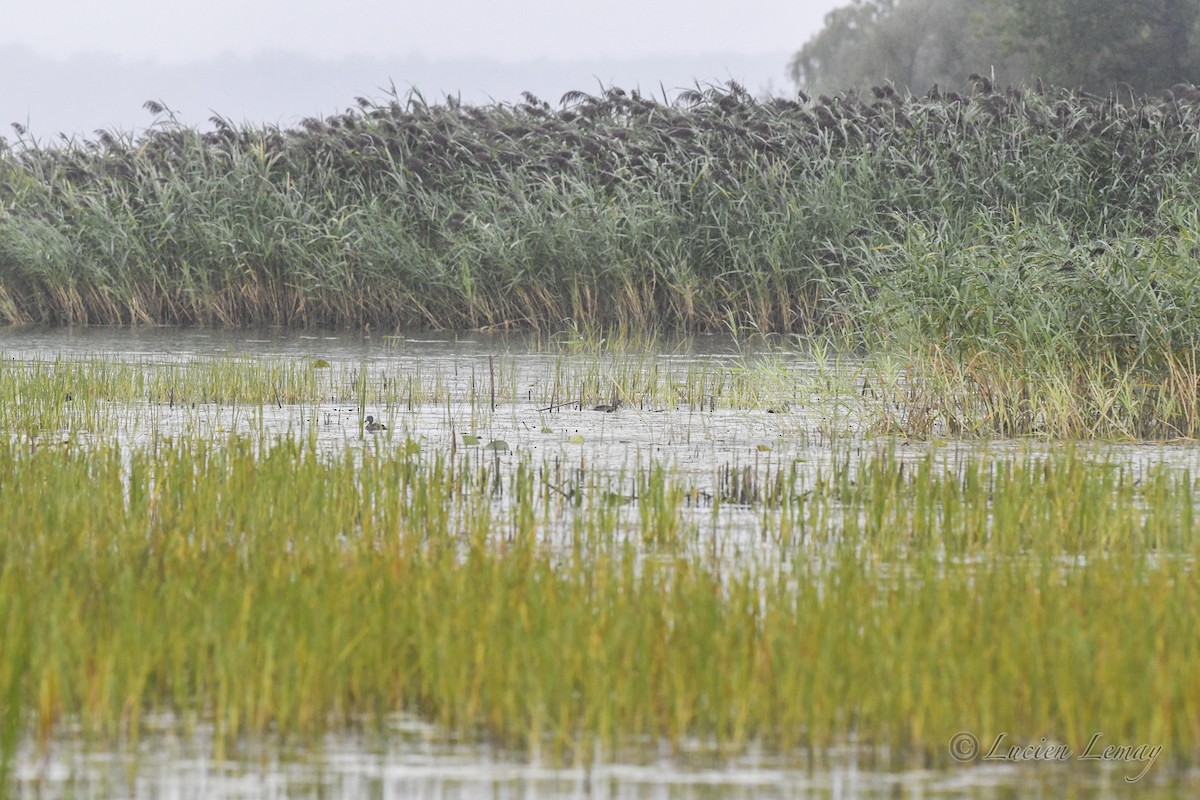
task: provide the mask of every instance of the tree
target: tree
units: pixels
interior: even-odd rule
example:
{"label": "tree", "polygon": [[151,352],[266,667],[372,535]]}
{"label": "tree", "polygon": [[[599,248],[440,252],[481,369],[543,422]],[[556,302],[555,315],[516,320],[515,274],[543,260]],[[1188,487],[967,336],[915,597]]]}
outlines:
{"label": "tree", "polygon": [[1022,55],[1005,53],[994,30],[1000,18],[996,3],[983,0],[855,0],[849,5],[835,10],[826,16],[825,28],[801,48],[791,63],[792,78],[806,91],[827,92],[888,82],[914,92],[923,92],[936,83],[946,86],[966,84],[970,73],[995,74],[1002,80],[1013,80],[1022,72]]}
{"label": "tree", "polygon": [[1001,28],[1007,50],[1025,52],[1035,73],[1049,82],[1101,93],[1123,84],[1140,93],[1159,91],[1181,81],[1195,81],[1200,60],[1195,53],[1200,15],[1200,0],[1006,0],[1008,11]]}
{"label": "tree", "polygon": [[945,87],[966,86],[970,73],[993,74],[1000,83],[1025,83],[1036,77],[1051,83],[1103,93],[1123,85],[1141,93],[1159,91],[1179,82],[1197,80],[1200,69],[1200,0],[878,0],[857,0],[828,14],[824,29],[802,47],[791,63],[791,74],[800,87],[808,91],[827,92],[888,82],[919,94],[936,82]]}

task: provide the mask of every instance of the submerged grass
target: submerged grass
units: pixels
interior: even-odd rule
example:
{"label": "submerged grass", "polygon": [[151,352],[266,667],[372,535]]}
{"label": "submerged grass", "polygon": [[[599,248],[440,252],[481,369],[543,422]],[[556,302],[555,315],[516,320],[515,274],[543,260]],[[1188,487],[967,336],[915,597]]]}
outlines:
{"label": "submerged grass", "polygon": [[208,406],[251,410],[264,407],[368,406],[398,413],[428,406],[492,411],[494,403],[548,411],[590,409],[600,403],[619,401],[624,407],[652,411],[667,409],[707,410],[759,408],[781,410],[830,386],[797,369],[795,357],[777,348],[771,351],[736,357],[661,356],[647,350],[599,352],[569,356],[558,351],[504,356],[457,355],[430,360],[408,357],[351,364],[299,359],[240,357],[124,361],[88,357],[22,361],[0,358],[0,429],[15,433],[64,432],[76,429],[104,432],[128,416],[131,403],[162,411]]}
{"label": "submerged grass", "polygon": [[1156,468],[1137,473],[1080,456],[901,460],[885,449],[865,460],[840,460],[808,484],[794,468],[755,501],[774,546],[768,558],[708,559],[684,543],[711,534],[687,514],[696,486],[652,464],[637,472],[632,502],[604,482],[583,480],[565,492],[550,466],[520,459],[500,476],[495,455],[421,453],[418,447],[321,457],[305,440],[278,439],[267,449],[235,436],[219,443],[187,438],[143,447],[31,448],[0,442],[0,666],[4,717],[44,741],[68,720],[101,738],[138,739],[145,715],[162,712],[213,726],[221,748],[241,736],[310,736],[407,710],[465,735],[576,758],[615,754],[641,740],[710,741],[732,752],[754,742],[773,749],[820,748],[849,741],[944,763],[949,736],[962,729],[1084,745],[1092,733],[1164,744],[1169,758],[1186,761],[1200,753],[1199,638],[1192,609],[1198,599],[1196,481],[1188,472]]}

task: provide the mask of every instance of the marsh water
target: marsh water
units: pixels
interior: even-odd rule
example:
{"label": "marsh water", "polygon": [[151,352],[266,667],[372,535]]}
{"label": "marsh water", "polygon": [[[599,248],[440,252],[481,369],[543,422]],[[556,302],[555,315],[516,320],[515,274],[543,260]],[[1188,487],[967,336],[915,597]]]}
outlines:
{"label": "marsh water", "polygon": [[[86,422],[42,435],[86,446],[90,438],[114,438],[134,444],[160,436],[248,434],[261,437],[306,436],[323,452],[411,447],[450,450],[505,466],[523,458],[602,476],[619,495],[632,469],[656,462],[693,480],[700,498],[719,494],[723,477],[752,466],[755,476],[786,468],[815,473],[834,459],[873,453],[879,446],[839,395],[859,390],[853,363],[829,365],[802,348],[748,348],[722,336],[667,343],[650,352],[613,355],[592,344],[578,347],[529,339],[447,334],[382,335],[271,330],[89,329],[0,328],[0,353],[9,365],[79,361],[124,362],[164,370],[199,361],[290,362],[319,371],[329,390],[318,402],[236,404],[146,397],[110,410],[108,423]],[[236,751],[218,751],[202,727],[164,719],[144,731],[139,742],[98,743],[63,729],[46,746],[22,745],[12,766],[17,797],[375,797],[850,798],[1127,796],[1187,797],[1200,795],[1200,775],[1162,759],[1136,784],[1124,779],[1141,771],[1124,764],[977,762],[949,771],[887,760],[849,746],[835,753],[718,754],[701,745],[678,753],[647,742],[616,762],[578,765],[496,750],[479,742],[452,741],[418,719],[396,718],[383,736],[341,734],[302,744],[248,743]],[[759,517],[749,506],[730,503],[715,509],[698,502],[690,524],[737,549],[777,557],[759,535]],[[1195,470],[1200,454],[1193,445],[1095,445],[1095,456],[1139,467],[1164,462]],[[891,442],[885,444],[901,456],[920,457],[934,449],[944,458],[1054,447],[1039,442]],[[369,375],[366,385],[392,385],[391,403],[349,398],[338,382],[347,375]],[[661,375],[660,391],[621,396],[629,371]],[[364,432],[366,413],[386,423],[387,431]],[[725,374],[745,374],[745,385],[717,380]],[[612,413],[592,407],[620,400]]]}
{"label": "marsh water", "polygon": [[420,722],[399,722],[384,743],[365,737],[331,736],[316,745],[286,749],[260,747],[214,757],[204,736],[190,736],[188,743],[165,733],[121,750],[90,749],[77,741],[57,741],[47,754],[25,754],[16,770],[16,796],[26,797],[265,798],[493,798],[609,798],[624,800],[741,800],[745,798],[794,798],[808,800],[837,800],[853,798],[1008,798],[1129,797],[1156,798],[1195,797],[1200,788],[1200,773],[1162,770],[1131,784],[1125,779],[1140,772],[1140,767],[1070,763],[988,764],[941,771],[914,766],[886,767],[850,748],[823,754],[815,761],[769,758],[755,753],[723,758],[705,751],[670,753],[651,746],[623,761],[588,766],[547,764],[481,746],[444,741]]}

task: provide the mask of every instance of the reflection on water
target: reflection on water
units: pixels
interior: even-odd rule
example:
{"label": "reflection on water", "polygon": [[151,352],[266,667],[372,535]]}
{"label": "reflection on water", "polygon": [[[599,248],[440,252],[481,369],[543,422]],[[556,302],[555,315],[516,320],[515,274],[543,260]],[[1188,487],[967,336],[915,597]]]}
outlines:
{"label": "reflection on water", "polygon": [[423,334],[417,337],[401,337],[337,331],[312,333],[281,329],[133,328],[74,328],[28,326],[0,329],[0,352],[11,358],[24,359],[53,357],[60,354],[69,357],[99,356],[129,360],[180,360],[221,355],[345,359],[361,360],[385,356],[399,347],[419,354],[427,347],[432,352],[444,354],[448,346],[464,349],[479,348],[487,343],[500,340],[482,335],[462,334]]}
{"label": "reflection on water", "polygon": [[[531,353],[546,352],[546,338],[515,334],[501,335],[466,332],[421,332],[409,334],[387,334],[356,331],[301,331],[279,328],[251,329],[62,327],[26,326],[0,328],[0,353],[20,359],[66,356],[100,356],[135,360],[154,359],[175,360],[219,355],[312,358],[321,357],[333,360],[356,360],[385,359],[400,353],[409,358],[442,357],[454,352],[464,356],[506,351]],[[732,337],[708,335],[681,340],[666,340],[662,345],[663,351],[698,357],[732,357],[742,351]]]}

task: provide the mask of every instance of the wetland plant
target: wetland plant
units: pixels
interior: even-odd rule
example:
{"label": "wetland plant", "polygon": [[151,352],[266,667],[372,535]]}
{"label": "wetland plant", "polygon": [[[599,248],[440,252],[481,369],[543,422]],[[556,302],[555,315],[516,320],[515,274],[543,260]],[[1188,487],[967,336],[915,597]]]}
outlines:
{"label": "wetland plant", "polygon": [[943,762],[949,736],[963,727],[1048,737],[1081,746],[1097,727],[1159,743],[1183,761],[1197,753],[1196,641],[1190,609],[1199,593],[1194,478],[1184,470],[1114,466],[1079,454],[903,458],[888,448],[814,471],[731,470],[723,501],[758,510],[766,550],[729,543],[688,512],[699,486],[654,463],[629,469],[615,481],[508,454],[388,449],[320,456],[304,439],[277,438],[267,448],[235,435],[219,442],[187,437],[142,446],[34,447],[0,439],[0,629],[0,690],[5,720],[42,742],[68,723],[104,739],[137,738],[151,712],[211,723],[220,749],[242,736],[316,736],[326,730],[376,724],[401,710],[462,734],[572,758],[612,755],[647,737],[679,745],[700,738],[734,752],[753,743],[785,752],[855,742]]}
{"label": "wetland plant", "polygon": [[[878,428],[919,436],[941,435],[1193,438],[1199,418],[1194,357],[1200,338],[1194,267],[1200,232],[1195,215],[1200,123],[1194,92],[1130,100],[1038,88],[1002,89],[982,80],[970,95],[843,94],[807,102],[755,99],[739,86],[699,88],[662,101],[618,90],[567,94],[556,108],[540,102],[474,107],[393,96],[289,129],[235,125],[217,116],[211,130],[187,128],[156,104],[157,122],[139,136],[111,134],[44,147],[18,129],[16,142],[0,148],[0,322],[275,324],[530,330],[600,341],[653,331],[820,334],[847,338],[855,349],[906,359],[904,384],[883,387]],[[579,398],[581,408],[609,399],[614,385],[562,387],[546,404]],[[635,400],[617,375],[622,400]]]}

